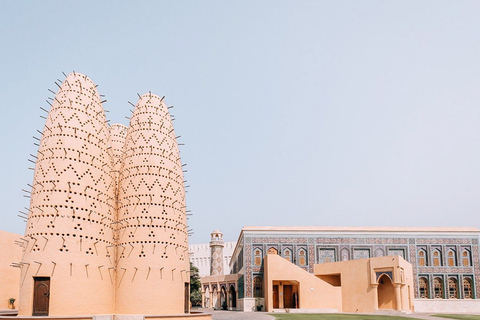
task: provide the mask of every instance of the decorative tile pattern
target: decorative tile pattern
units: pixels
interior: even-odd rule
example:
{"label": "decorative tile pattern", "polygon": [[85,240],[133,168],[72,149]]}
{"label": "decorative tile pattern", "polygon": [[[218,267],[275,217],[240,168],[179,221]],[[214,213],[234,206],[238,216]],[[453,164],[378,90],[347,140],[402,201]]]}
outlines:
{"label": "decorative tile pattern", "polygon": [[[245,254],[245,282],[244,286],[245,292],[245,297],[248,298],[253,296],[253,292],[252,287],[253,287],[252,278],[252,257],[253,259],[252,252],[252,246],[249,241],[248,245],[247,243],[246,243],[244,248]],[[247,237],[245,242],[251,239]]]}
{"label": "decorative tile pattern", "polygon": [[[351,259],[367,258],[371,256],[390,255],[400,255],[412,264],[414,275],[413,279],[415,290],[415,297],[418,297],[418,274],[426,275],[431,278],[434,274],[448,276],[474,275],[476,292],[480,293],[480,268],[478,248],[478,240],[474,238],[451,238],[407,237],[403,238],[397,237],[343,237],[339,236],[331,237],[320,236],[296,237],[289,235],[282,237],[276,235],[272,237],[252,237],[253,242],[266,249],[273,247],[279,250],[293,245],[293,250],[297,250],[302,247],[307,250],[308,264],[304,269],[313,273],[315,263],[320,263],[328,257],[332,260],[331,251],[322,250],[333,250],[335,261],[343,261]],[[423,245],[429,253],[433,247],[440,249],[445,256],[446,247],[454,247],[458,251],[461,245],[472,245],[472,261],[475,267],[435,267],[431,266],[423,267],[418,267],[416,253],[417,245]],[[246,292],[252,292],[252,272],[263,273],[263,268],[250,268],[246,275]],[[251,266],[252,256],[249,252],[247,261]]]}
{"label": "decorative tile pattern", "polygon": [[290,244],[307,243],[307,238],[293,238],[287,237],[283,238],[277,238],[258,237],[254,237],[250,239],[252,243],[275,243],[282,244],[286,243]]}
{"label": "decorative tile pattern", "polygon": [[470,244],[472,243],[472,239],[468,238],[419,238],[415,240],[417,244],[428,244],[432,245],[437,244]]}
{"label": "decorative tile pattern", "polygon": [[335,238],[317,237],[314,241],[318,244],[407,244],[409,239],[403,238]]}
{"label": "decorative tile pattern", "polygon": [[[477,245],[473,245],[472,247],[473,255],[474,275],[475,279],[476,289],[475,294],[477,299],[480,298],[480,267],[479,250],[479,246]],[[477,240],[478,243],[478,239],[474,239]]]}

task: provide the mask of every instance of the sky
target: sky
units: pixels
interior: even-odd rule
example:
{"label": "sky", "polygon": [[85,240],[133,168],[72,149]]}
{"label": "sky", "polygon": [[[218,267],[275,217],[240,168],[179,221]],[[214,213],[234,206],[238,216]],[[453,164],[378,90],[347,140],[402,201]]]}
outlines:
{"label": "sky", "polygon": [[478,1],[282,1],[14,1],[0,0],[0,106],[3,120],[0,129],[0,202],[0,229],[23,234],[26,225],[16,214],[30,203],[23,191],[33,180],[32,164],[27,160],[37,153],[34,138],[44,127],[41,108],[49,109],[46,99],[57,89],[54,82],[73,70],[88,75],[108,101],[104,105],[111,123],[128,124],[129,101],[135,103],[139,94],[151,91],[165,98],[166,103],[173,106],[175,132],[180,136],[182,162],[187,164],[187,207],[193,214],[188,223],[194,231],[189,243],[207,243],[214,229],[222,230],[225,241],[236,241],[243,226],[355,226],[480,227],[480,25]]}

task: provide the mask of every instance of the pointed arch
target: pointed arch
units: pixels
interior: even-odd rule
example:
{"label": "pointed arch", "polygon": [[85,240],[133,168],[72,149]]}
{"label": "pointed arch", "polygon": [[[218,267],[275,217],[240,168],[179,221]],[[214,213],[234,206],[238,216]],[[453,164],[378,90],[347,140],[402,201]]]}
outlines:
{"label": "pointed arch", "polygon": [[458,282],[456,278],[452,277],[448,278],[448,298],[451,299],[458,299]]}
{"label": "pointed arch", "polygon": [[433,266],[442,266],[442,255],[440,249],[433,249],[432,254]]}
{"label": "pointed arch", "polygon": [[437,299],[442,299],[444,298],[443,281],[440,277],[435,277],[433,282],[434,288],[434,298]]}
{"label": "pointed arch", "polygon": [[420,277],[419,280],[419,298],[424,299],[428,299],[430,298],[429,291],[429,283],[427,278],[425,277]]}
{"label": "pointed arch", "polygon": [[447,265],[450,266],[455,266],[457,265],[456,260],[456,251],[454,249],[450,248],[449,248],[447,252]]}
{"label": "pointed arch", "polygon": [[462,266],[471,266],[471,253],[469,249],[465,248],[462,251],[461,256],[462,262]]}
{"label": "pointed arch", "polygon": [[427,258],[427,253],[425,249],[421,248],[417,251],[418,266],[426,266],[428,265]]}
{"label": "pointed arch", "polygon": [[292,253],[291,249],[287,248],[285,250],[284,248],[283,255],[284,257],[287,261],[292,262]]}
{"label": "pointed arch", "polygon": [[472,279],[468,277],[464,277],[463,280],[463,291],[464,299],[473,299],[472,283]]}

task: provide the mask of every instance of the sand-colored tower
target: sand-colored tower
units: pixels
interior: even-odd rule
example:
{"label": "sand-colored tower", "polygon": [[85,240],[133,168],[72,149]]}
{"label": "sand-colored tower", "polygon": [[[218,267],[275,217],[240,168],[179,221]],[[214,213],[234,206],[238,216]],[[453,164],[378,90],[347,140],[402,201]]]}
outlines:
{"label": "sand-colored tower", "polygon": [[86,76],[72,72],[64,81],[54,99],[40,141],[34,175],[30,206],[25,235],[27,242],[22,262],[19,315],[72,315],[85,314],[86,305],[90,314],[112,313],[114,305],[114,246],[113,235],[115,216],[115,202],[114,198],[115,184],[112,172],[112,159],[108,150],[109,129],[95,84]]}
{"label": "sand-colored tower", "polygon": [[120,177],[119,186],[118,228],[119,232],[116,295],[116,312],[123,314],[178,314],[188,310],[188,285],[189,279],[188,238],[186,224],[184,180],[180,156],[171,117],[162,98],[149,93],[141,96],[135,107],[127,133],[124,149],[123,167]]}
{"label": "sand-colored tower", "polygon": [[212,276],[223,275],[224,273],[223,249],[225,245],[223,238],[223,233],[218,230],[216,230],[211,233],[211,240],[209,243],[211,250],[211,262],[210,275]]}
{"label": "sand-colored tower", "polygon": [[189,311],[188,289],[189,285],[188,238],[186,220],[184,178],[178,146],[170,115],[163,99],[150,93],[142,96],[135,107],[129,127],[117,124],[108,125],[95,84],[86,76],[72,72],[64,81],[54,99],[40,141],[35,170],[25,237],[26,244],[22,258],[19,315],[72,316],[98,314],[158,315],[181,314]]}

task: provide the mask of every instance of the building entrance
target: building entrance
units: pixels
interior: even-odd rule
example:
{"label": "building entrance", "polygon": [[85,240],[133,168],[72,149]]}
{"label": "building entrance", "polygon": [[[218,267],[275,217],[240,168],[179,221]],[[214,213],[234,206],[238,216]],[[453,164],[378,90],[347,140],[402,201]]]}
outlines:
{"label": "building entrance", "polygon": [[387,275],[383,274],[378,281],[377,293],[378,291],[378,309],[395,309],[395,289],[391,280]]}
{"label": "building entrance", "polygon": [[33,307],[33,311],[32,316],[48,316],[49,310],[50,283],[50,277],[34,277],[34,288]]}

